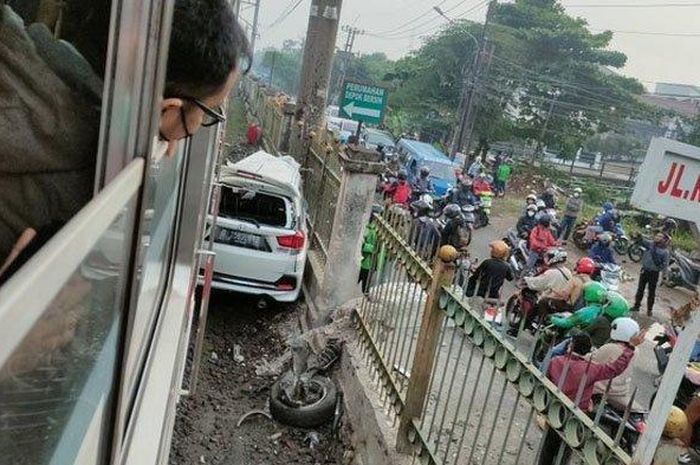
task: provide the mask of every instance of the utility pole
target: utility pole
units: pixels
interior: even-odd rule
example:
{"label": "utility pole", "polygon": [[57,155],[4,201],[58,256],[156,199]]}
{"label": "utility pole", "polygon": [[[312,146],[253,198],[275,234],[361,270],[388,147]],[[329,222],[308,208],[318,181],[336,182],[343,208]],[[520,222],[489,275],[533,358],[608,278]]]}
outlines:
{"label": "utility pole", "polygon": [[553,97],[550,102],[549,110],[548,111],[541,131],[538,138],[536,148],[533,154],[532,160],[539,156],[542,150],[543,142],[547,132],[550,120],[553,114],[556,103],[560,95],[559,89],[555,89],[553,93]]}
{"label": "utility pole", "polygon": [[359,35],[363,35],[365,31],[352,26],[344,25],[341,30],[347,34],[344,48],[338,54],[341,59],[341,67],[335,87],[337,91],[336,97],[338,97],[340,93],[342,85],[346,77],[348,65],[353,55],[353,51],[356,38]]}
{"label": "utility pole", "polygon": [[[497,0],[492,0],[489,5],[479,42],[479,46],[473,62],[469,70],[465,70],[464,74],[462,94],[459,109],[459,123],[453,137],[450,149],[450,155],[452,159],[465,146],[469,145],[477,112],[478,96],[481,91],[482,80],[487,77],[487,70],[495,48],[492,44],[488,44],[487,32]],[[444,16],[439,10],[438,13]]]}
{"label": "utility pole", "polygon": [[[246,32],[250,31],[249,39],[251,46],[251,50],[254,54],[259,27],[259,13],[261,0],[234,0],[234,11],[238,20],[244,25]],[[252,18],[247,13],[252,9]]]}
{"label": "utility pole", "polygon": [[322,127],[327,103],[331,71],[338,31],[339,19],[343,0],[312,0],[305,44],[300,81],[297,109],[297,119],[303,119],[307,128]]}
{"label": "utility pole", "polygon": [[274,50],[271,50],[272,55],[271,62],[270,74],[269,83],[270,87],[273,87],[273,77],[276,61],[276,50],[272,49]]}

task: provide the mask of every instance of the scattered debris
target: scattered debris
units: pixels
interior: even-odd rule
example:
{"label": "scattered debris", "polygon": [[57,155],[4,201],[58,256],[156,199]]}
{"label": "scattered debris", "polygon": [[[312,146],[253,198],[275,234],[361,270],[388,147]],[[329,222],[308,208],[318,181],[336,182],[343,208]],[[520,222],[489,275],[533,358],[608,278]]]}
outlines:
{"label": "scattered debris", "polygon": [[219,359],[219,357],[217,353],[213,351],[212,352],[210,356],[210,360],[213,362],[217,362]]}
{"label": "scattered debris", "polygon": [[235,362],[240,363],[244,362],[245,359],[241,353],[241,346],[237,344],[235,344],[233,348],[233,358]]}
{"label": "scattered debris", "polygon": [[204,464],[206,463],[205,456],[203,455],[201,455],[199,459],[200,463]]}
{"label": "scattered debris", "polygon": [[266,377],[279,376],[283,372],[285,364],[286,366],[292,358],[292,355],[290,351],[286,351],[270,363],[265,357],[255,364],[255,374],[259,377]]}
{"label": "scattered debris", "polygon": [[263,410],[255,409],[257,410],[252,410],[242,415],[237,424],[237,427],[239,427],[250,417],[254,415],[261,415],[269,419],[270,420],[272,420],[272,416],[267,412]]}
{"label": "scattered debris", "polygon": [[281,432],[277,432],[277,433],[271,435],[269,438],[272,441],[276,441],[280,439],[282,437],[283,433]]}

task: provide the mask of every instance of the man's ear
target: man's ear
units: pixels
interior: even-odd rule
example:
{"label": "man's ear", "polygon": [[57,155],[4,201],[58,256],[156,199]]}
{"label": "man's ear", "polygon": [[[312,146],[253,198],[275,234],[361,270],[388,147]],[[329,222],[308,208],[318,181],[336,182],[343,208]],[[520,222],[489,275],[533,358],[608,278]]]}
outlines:
{"label": "man's ear", "polygon": [[165,112],[169,109],[178,109],[182,107],[184,103],[182,99],[178,98],[164,98],[161,103],[161,114]]}

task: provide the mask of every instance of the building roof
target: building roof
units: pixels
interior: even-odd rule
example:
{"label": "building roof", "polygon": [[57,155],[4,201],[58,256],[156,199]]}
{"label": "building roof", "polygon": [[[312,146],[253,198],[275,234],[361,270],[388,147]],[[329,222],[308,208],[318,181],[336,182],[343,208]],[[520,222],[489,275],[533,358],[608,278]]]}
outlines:
{"label": "building roof", "polygon": [[431,161],[446,164],[453,164],[453,161],[442,152],[430,144],[410,139],[401,139],[398,145],[404,145],[409,149],[422,156],[427,161]]}
{"label": "building roof", "polygon": [[656,83],[655,95],[679,98],[695,98],[700,99],[700,87],[692,85],[669,83]]}
{"label": "building roof", "polygon": [[671,98],[671,97],[649,94],[638,97],[643,102],[661,109],[673,111],[687,117],[692,118],[700,114],[700,100]]}

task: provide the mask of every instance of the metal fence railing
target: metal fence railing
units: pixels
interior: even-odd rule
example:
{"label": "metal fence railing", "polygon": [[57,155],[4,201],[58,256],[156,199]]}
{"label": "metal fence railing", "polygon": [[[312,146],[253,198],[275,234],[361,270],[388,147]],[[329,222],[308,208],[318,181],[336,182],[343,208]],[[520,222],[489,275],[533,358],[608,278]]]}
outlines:
{"label": "metal fence railing", "polygon": [[[363,355],[370,366],[389,416],[399,423],[397,443],[400,449],[413,455],[424,463],[447,465],[502,464],[538,464],[548,434],[556,439],[554,449],[547,443],[555,465],[582,463],[589,465],[631,463],[631,458],[622,447],[622,429],[607,425],[600,416],[608,394],[603,395],[601,406],[589,414],[576,407],[579,399],[569,399],[531,361],[533,339],[509,338],[505,333],[510,316],[485,313],[491,302],[465,297],[469,274],[468,265],[458,261],[454,264],[435,257],[438,238],[432,237],[399,211],[390,209],[382,216],[373,216],[378,236],[368,291],[356,313]],[[623,415],[629,416],[631,404]]]}

